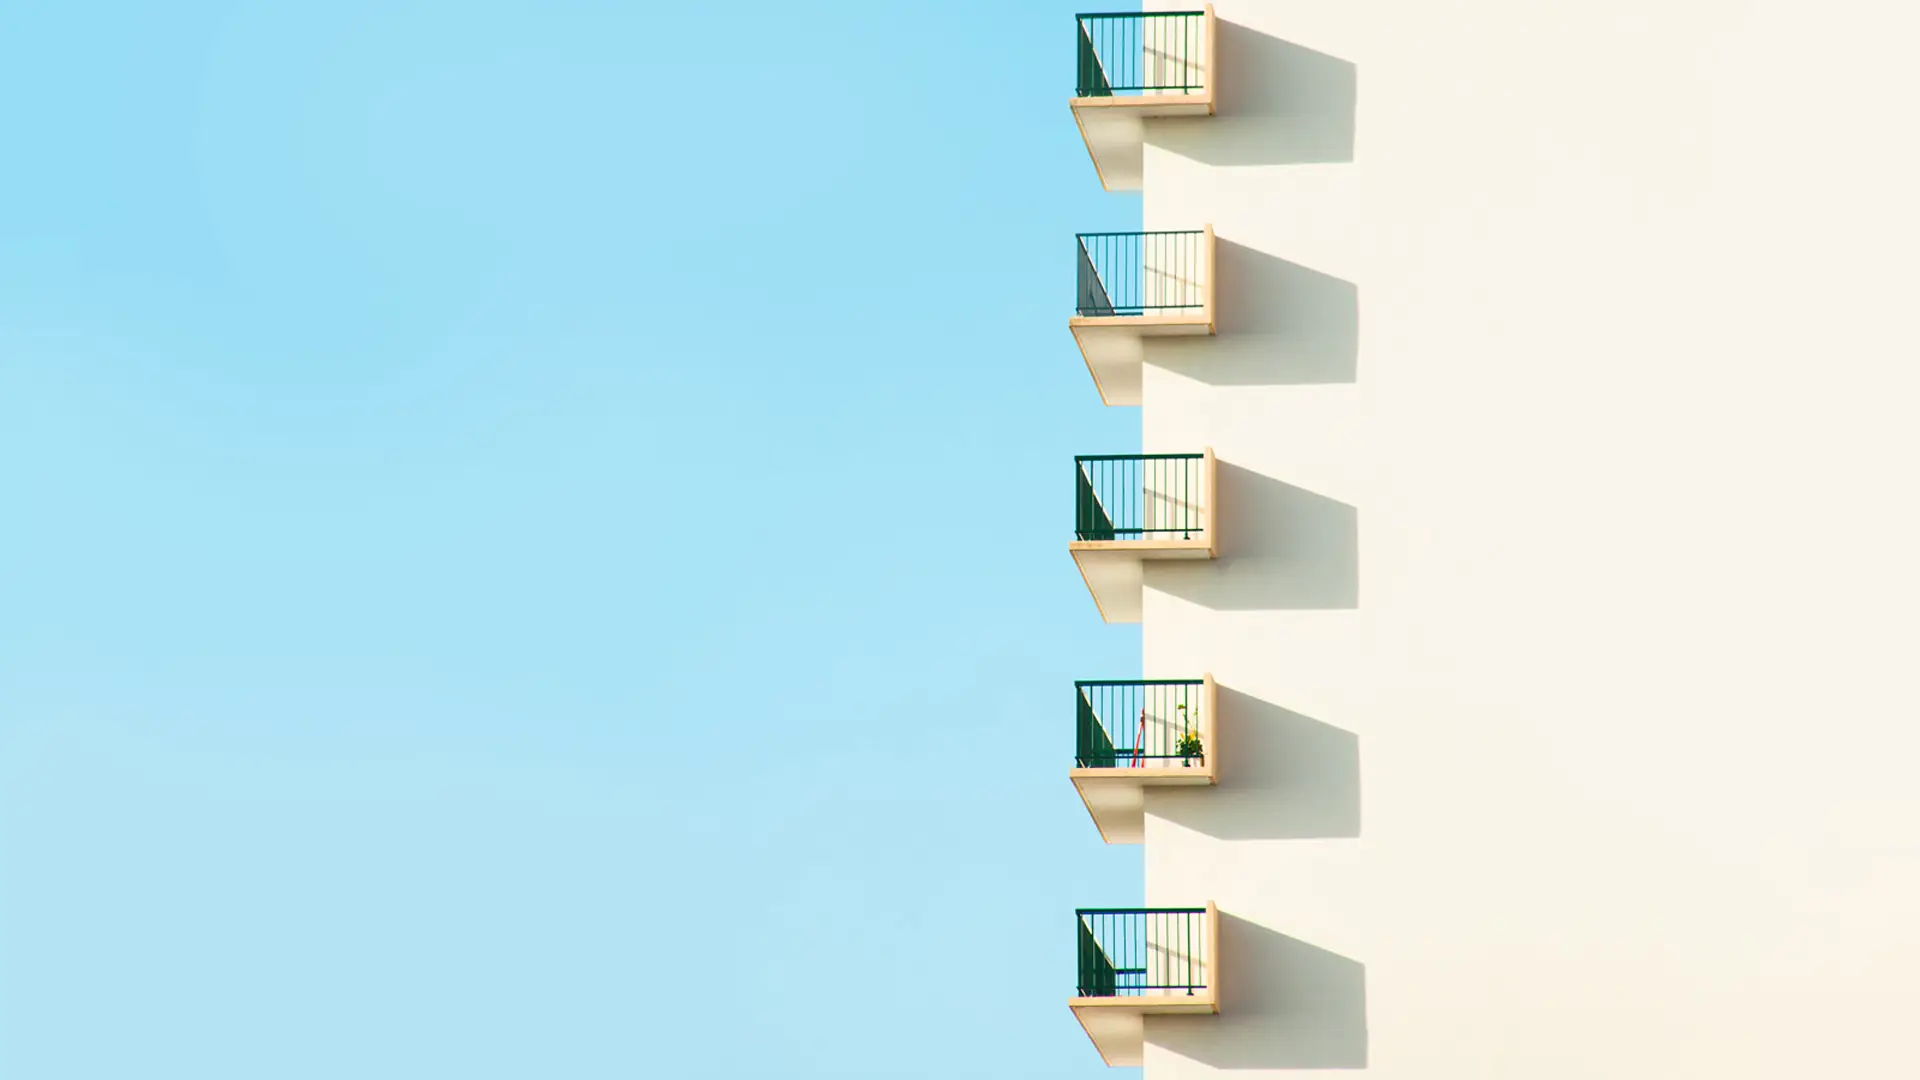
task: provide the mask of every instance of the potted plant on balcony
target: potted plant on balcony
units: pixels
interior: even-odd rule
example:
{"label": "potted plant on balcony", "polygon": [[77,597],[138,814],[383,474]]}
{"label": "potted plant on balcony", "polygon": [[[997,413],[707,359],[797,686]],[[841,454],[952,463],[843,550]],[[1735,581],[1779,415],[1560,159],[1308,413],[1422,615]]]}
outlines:
{"label": "potted plant on balcony", "polygon": [[1202,743],[1197,731],[1190,727],[1186,703],[1180,703],[1177,708],[1180,719],[1181,733],[1176,745],[1176,752],[1182,759],[1183,767],[1192,767],[1195,758],[1204,763],[1204,753]]}

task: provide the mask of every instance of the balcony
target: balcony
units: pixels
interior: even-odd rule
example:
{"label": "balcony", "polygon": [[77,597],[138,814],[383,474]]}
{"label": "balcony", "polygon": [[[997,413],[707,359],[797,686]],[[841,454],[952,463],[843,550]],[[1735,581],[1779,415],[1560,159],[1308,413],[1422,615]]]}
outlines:
{"label": "balcony", "polygon": [[1210,675],[1196,680],[1079,681],[1075,683],[1076,728],[1074,765],[1069,775],[1106,843],[1135,844],[1143,842],[1145,792],[1147,788],[1208,786],[1216,783],[1213,728],[1215,689]]}
{"label": "balcony", "polygon": [[1214,81],[1211,66],[1215,51],[1215,21],[1211,4],[1199,11],[1077,15],[1077,78],[1072,110],[1104,188],[1113,191],[1141,189],[1146,125],[1153,118],[1210,116],[1214,111]]}
{"label": "balcony", "polygon": [[1217,910],[1211,903],[1203,908],[1113,909],[1081,909],[1076,912],[1078,991],[1070,1005],[1108,1066],[1141,1066],[1146,1015],[1218,1013]]}
{"label": "balcony", "polygon": [[1214,335],[1215,238],[1210,226],[1197,231],[1077,234],[1076,241],[1076,310],[1068,324],[1106,405],[1140,405],[1146,342],[1150,338]]}
{"label": "balcony", "polygon": [[1154,561],[1215,558],[1215,461],[1210,448],[1202,453],[1080,456],[1075,458],[1075,532],[1069,548],[1105,622],[1128,623],[1141,621],[1146,563]]}

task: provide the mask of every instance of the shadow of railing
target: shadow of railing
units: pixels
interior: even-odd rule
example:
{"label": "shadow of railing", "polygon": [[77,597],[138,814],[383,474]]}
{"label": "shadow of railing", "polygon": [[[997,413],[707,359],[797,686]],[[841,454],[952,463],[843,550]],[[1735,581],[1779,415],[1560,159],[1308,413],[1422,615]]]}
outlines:
{"label": "shadow of railing", "polygon": [[1147,361],[1205,384],[1218,386],[1352,383],[1357,381],[1359,342],[1359,299],[1356,284],[1221,237],[1215,245],[1216,337],[1167,338],[1148,343]]}
{"label": "shadow of railing", "polygon": [[1145,586],[1217,611],[1353,609],[1359,605],[1358,514],[1355,507],[1223,461],[1216,462],[1216,559],[1152,563],[1145,568]]}
{"label": "shadow of railing", "polygon": [[1363,1069],[1369,1064],[1364,964],[1222,911],[1219,917],[1219,1016],[1147,1016],[1145,1039],[1154,1046],[1218,1069]]}
{"label": "shadow of railing", "polygon": [[1217,687],[1213,737],[1217,754],[1217,785],[1203,788],[1164,788],[1150,794],[1149,813],[1210,837],[1226,840],[1354,838],[1362,835],[1359,736],[1223,685]]}
{"label": "shadow of railing", "polygon": [[1353,63],[1258,32],[1241,24],[1221,20],[1217,22],[1216,115],[1200,118],[1157,121],[1147,132],[1149,144],[1210,166],[1243,166],[1349,162],[1354,161],[1358,71]]}

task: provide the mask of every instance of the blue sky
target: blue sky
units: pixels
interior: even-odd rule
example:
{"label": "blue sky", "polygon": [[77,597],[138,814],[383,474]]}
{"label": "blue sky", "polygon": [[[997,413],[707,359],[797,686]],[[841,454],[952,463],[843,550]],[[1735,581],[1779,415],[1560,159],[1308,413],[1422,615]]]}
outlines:
{"label": "blue sky", "polygon": [[1136,411],[1103,408],[1067,333],[1073,231],[1138,227],[1138,199],[1102,193],[1070,118],[1073,6],[1047,2],[636,5],[626,1],[79,4],[27,1],[0,12],[0,870],[0,1075],[12,1080],[501,1077],[1111,1077],[1065,1008],[1072,982],[1071,907],[1139,900],[1139,850],[1103,847],[1068,782],[1071,680],[1137,674],[1138,632],[1102,624],[1068,557],[1070,455],[1135,449]]}

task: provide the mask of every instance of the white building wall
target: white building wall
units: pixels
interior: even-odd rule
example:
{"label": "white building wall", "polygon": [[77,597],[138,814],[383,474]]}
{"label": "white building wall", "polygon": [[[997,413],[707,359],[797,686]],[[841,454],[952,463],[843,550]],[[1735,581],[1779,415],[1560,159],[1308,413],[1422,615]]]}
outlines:
{"label": "white building wall", "polygon": [[1147,229],[1216,227],[1220,336],[1150,344],[1142,421],[1148,451],[1217,450],[1220,560],[1148,566],[1143,631],[1147,677],[1216,676],[1219,787],[1149,792],[1145,847],[1148,903],[1221,907],[1222,1016],[1149,1019],[1146,1080],[1360,1068],[1391,1079],[1920,1078],[1920,683],[1913,625],[1920,615],[1920,138],[1920,14],[1879,0],[1376,1],[1218,0],[1219,115],[1149,126],[1144,193]]}

